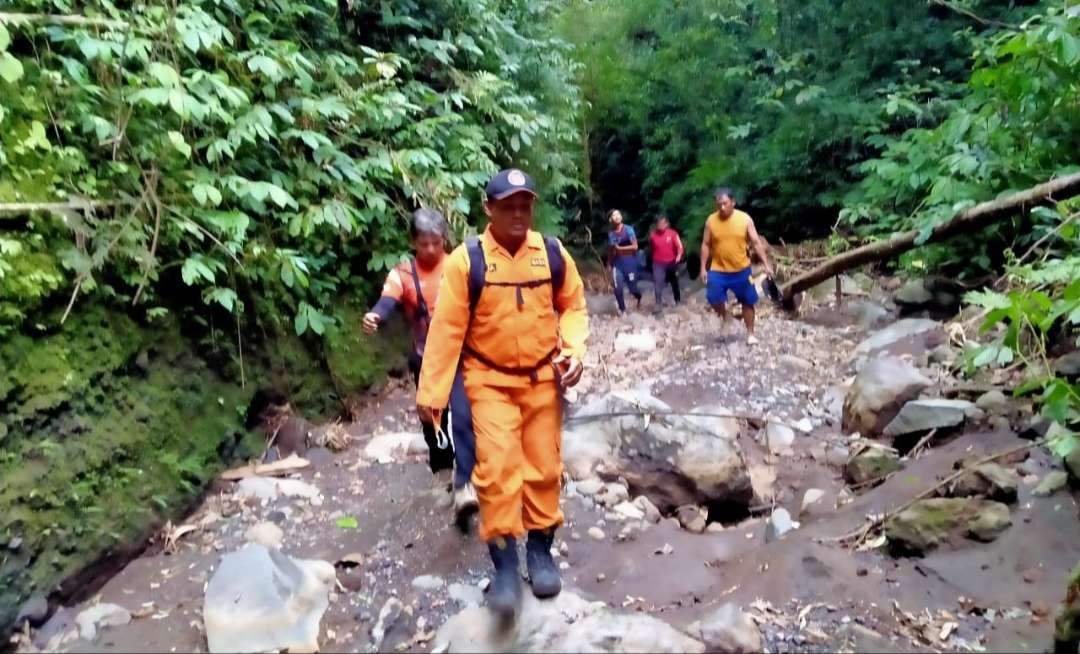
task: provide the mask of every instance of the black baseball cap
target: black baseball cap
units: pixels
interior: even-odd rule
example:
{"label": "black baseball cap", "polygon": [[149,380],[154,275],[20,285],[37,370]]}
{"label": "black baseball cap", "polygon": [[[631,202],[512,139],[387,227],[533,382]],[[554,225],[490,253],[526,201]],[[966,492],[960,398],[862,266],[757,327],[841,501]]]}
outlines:
{"label": "black baseball cap", "polygon": [[517,168],[503,169],[490,179],[485,188],[486,197],[490,200],[500,200],[519,192],[525,192],[537,197],[534,180],[527,174]]}

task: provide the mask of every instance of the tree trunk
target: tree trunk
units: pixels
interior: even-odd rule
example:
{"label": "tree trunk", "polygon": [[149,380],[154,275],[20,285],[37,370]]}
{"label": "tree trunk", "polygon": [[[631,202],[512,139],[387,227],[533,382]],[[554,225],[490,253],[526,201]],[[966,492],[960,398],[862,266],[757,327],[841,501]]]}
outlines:
{"label": "tree trunk", "polygon": [[[1026,212],[1035,206],[1049,204],[1080,195],[1080,173],[1074,173],[999,199],[982,203],[958,213],[952,218],[933,229],[926,243],[943,240],[962,233],[973,233],[996,221],[1019,212]],[[917,230],[900,233],[888,240],[870,244],[841,254],[827,260],[810,271],[790,281],[782,287],[781,292],[786,306],[793,306],[793,299],[795,295],[848,270],[873,262],[888,259],[916,247]]]}

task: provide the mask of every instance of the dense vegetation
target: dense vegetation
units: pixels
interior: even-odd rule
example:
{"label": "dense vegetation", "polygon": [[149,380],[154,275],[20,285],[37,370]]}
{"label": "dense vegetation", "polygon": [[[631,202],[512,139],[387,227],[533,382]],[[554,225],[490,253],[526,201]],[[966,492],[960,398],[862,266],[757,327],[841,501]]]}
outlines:
{"label": "dense vegetation", "polygon": [[[1073,0],[937,0],[893,3],[868,0],[264,0],[201,0],[152,2],[8,0],[0,16],[0,431],[0,545],[22,539],[26,548],[0,571],[0,626],[30,589],[43,590],[109,547],[146,530],[146,519],[113,520],[83,512],[85,496],[100,496],[102,504],[173,515],[245,440],[240,420],[253,388],[288,372],[282,386],[307,407],[327,409],[327,390],[351,391],[377,382],[392,357],[355,338],[356,319],[388,267],[407,251],[407,213],[421,203],[445,210],[459,235],[481,224],[480,188],[490,172],[513,161],[534,173],[543,189],[542,225],[580,245],[603,234],[605,210],[619,207],[639,229],[666,212],[693,245],[720,182],[734,187],[770,242],[828,236],[832,251],[908,229],[928,230],[967,206],[1076,170],[1080,162],[1080,6]],[[1080,421],[1080,389],[1052,368],[1053,357],[1076,347],[1080,308],[1080,202],[1067,200],[1001,221],[977,237],[920,246],[897,262],[906,274],[942,273],[972,284],[997,282],[968,299],[986,310],[987,335],[967,353],[969,369],[1021,367],[1045,414],[1056,422],[1058,453],[1074,448],[1068,427]],[[148,495],[136,481],[151,473],[169,490]]]}

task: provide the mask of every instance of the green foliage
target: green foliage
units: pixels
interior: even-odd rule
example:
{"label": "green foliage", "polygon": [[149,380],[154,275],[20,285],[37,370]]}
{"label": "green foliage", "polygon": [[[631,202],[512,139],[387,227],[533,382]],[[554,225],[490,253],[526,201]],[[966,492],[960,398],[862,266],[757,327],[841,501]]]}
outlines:
{"label": "green foliage", "polygon": [[[225,313],[286,313],[297,333],[325,334],[337,297],[366,288],[362,279],[380,275],[407,250],[407,214],[419,204],[441,208],[459,230],[480,218],[478,195],[488,174],[511,161],[534,171],[552,201],[576,184],[576,117],[579,104],[566,45],[545,32],[547,5],[520,1],[388,0],[375,12],[359,3],[342,16],[333,0],[236,0],[134,5],[98,0],[78,6],[81,13],[114,21],[62,26],[40,22],[4,23],[0,42],[0,202],[99,202],[93,208],[0,221],[0,331],[20,326],[60,291],[107,297],[152,311],[173,303],[196,314]],[[33,14],[71,14],[74,9],[62,0],[14,0],[5,10]]]}
{"label": "green foliage", "polygon": [[[780,235],[791,240],[807,234],[828,234],[848,192],[861,176],[855,167],[883,150],[887,139],[898,137],[911,127],[936,125],[948,112],[952,100],[964,91],[972,34],[968,18],[919,3],[886,3],[863,0],[770,0],[766,2],[694,0],[672,4],[655,0],[569,0],[558,30],[578,46],[579,59],[586,64],[580,83],[588,104],[584,129],[591,155],[589,176],[598,194],[580,202],[586,218],[595,228],[607,208],[619,207],[650,219],[661,211],[674,217],[685,234],[696,234],[712,207],[711,190],[720,183],[732,186],[768,235]],[[974,8],[996,19],[1017,14],[1002,3],[978,2]]]}

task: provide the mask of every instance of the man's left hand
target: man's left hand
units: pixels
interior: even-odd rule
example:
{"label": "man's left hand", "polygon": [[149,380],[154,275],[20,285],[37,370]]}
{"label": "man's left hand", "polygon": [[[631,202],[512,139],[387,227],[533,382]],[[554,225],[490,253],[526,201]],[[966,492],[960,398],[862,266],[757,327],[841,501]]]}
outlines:
{"label": "man's left hand", "polygon": [[766,263],[764,267],[767,275],[771,278],[775,278],[775,272],[770,263]]}
{"label": "man's left hand", "polygon": [[580,360],[570,356],[560,355],[552,361],[560,372],[560,383],[563,389],[572,387],[579,382],[583,372],[583,366]]}

